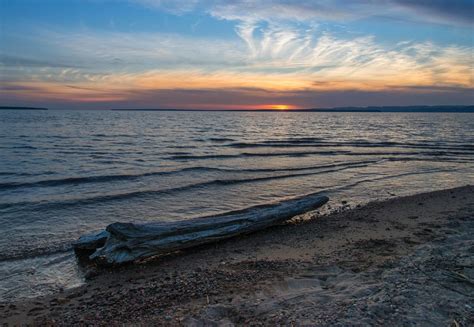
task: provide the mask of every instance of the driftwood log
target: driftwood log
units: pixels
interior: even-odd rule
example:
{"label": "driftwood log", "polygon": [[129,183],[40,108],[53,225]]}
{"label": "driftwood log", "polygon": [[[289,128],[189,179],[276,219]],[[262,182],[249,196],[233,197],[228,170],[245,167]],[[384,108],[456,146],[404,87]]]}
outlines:
{"label": "driftwood log", "polygon": [[271,204],[256,206],[241,210],[229,212],[222,214],[173,222],[160,222],[143,224],[125,223],[114,223],[108,226],[105,231],[92,235],[83,236],[72,245],[77,252],[93,252],[88,258],[100,264],[121,264],[157,255],[164,254],[183,249],[232,237],[238,235],[252,232],[276,225],[324,205],[329,199],[319,194],[311,194],[303,197],[289,199]]}

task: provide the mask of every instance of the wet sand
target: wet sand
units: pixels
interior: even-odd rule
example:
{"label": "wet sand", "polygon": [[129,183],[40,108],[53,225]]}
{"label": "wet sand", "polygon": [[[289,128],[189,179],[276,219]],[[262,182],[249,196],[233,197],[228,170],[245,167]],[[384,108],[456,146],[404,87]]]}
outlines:
{"label": "wet sand", "polygon": [[310,221],[299,221],[241,237],[114,270],[90,270],[85,286],[49,296],[12,303],[0,303],[0,321],[9,325],[30,324],[45,325],[117,325],[137,323],[144,325],[187,325],[196,326],[219,325],[387,325],[466,326],[474,324],[474,186],[458,188],[393,199],[322,216],[315,215]]}

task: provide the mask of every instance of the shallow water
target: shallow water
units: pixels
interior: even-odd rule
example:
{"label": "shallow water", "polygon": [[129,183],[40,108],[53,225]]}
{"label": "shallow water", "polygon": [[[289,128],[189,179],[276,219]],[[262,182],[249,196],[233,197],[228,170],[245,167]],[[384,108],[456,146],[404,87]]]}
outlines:
{"label": "shallow water", "polygon": [[470,114],[374,113],[182,112],[54,111],[5,111],[0,111],[0,301],[43,294],[62,288],[80,285],[83,276],[70,249],[70,243],[82,234],[100,229],[113,222],[139,222],[182,219],[218,213],[314,192],[323,192],[331,198],[331,206],[336,207],[344,200],[353,205],[372,200],[464,185],[474,183],[474,116]]}

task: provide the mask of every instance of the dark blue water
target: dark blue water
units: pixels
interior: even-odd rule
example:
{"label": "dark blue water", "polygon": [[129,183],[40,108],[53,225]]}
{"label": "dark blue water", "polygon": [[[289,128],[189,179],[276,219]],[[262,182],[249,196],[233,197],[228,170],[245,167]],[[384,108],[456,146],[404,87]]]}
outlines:
{"label": "dark blue water", "polygon": [[182,219],[228,211],[320,191],[329,195],[335,207],[344,199],[354,205],[372,200],[458,186],[474,182],[474,114],[371,113],[191,112],[45,111],[5,111],[0,111],[0,300],[37,295],[80,284],[83,277],[69,245],[82,234],[101,229],[113,222],[139,222]]}

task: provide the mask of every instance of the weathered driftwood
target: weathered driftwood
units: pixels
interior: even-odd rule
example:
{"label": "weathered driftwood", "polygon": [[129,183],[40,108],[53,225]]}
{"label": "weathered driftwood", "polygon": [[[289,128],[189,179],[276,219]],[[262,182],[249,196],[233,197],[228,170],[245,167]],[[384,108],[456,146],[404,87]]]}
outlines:
{"label": "weathered driftwood", "polygon": [[110,235],[109,231],[104,230],[100,232],[95,234],[90,234],[82,236],[76,241],[73,244],[73,248],[77,251],[82,251],[86,252],[89,251],[93,251],[103,246]]}
{"label": "weathered driftwood", "polygon": [[122,223],[114,223],[108,226],[105,231],[95,235],[83,236],[73,245],[76,251],[87,250],[96,250],[89,258],[99,263],[116,264],[121,264],[157,255],[164,254],[198,245],[217,241],[241,234],[249,233],[279,224],[293,217],[318,208],[328,201],[328,197],[317,194],[311,194],[306,196],[287,200],[272,204],[255,206],[242,210],[234,211],[223,214],[174,222],[161,222],[144,224]]}

